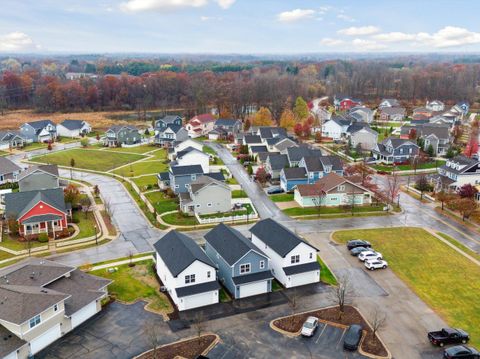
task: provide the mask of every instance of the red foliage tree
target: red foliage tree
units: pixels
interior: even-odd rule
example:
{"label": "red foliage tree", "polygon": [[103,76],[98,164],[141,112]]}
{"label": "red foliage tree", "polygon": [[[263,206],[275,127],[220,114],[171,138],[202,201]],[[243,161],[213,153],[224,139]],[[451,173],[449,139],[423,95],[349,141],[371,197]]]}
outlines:
{"label": "red foliage tree", "polygon": [[307,120],[302,126],[302,133],[304,137],[309,137],[311,133],[311,127],[308,123]]}
{"label": "red foliage tree", "polygon": [[462,198],[468,198],[473,199],[478,192],[478,191],[475,187],[470,184],[466,184],[464,185],[458,189],[458,195]]}
{"label": "red foliage tree", "polygon": [[301,136],[303,131],[303,127],[301,123],[296,123],[293,129],[293,130],[296,136],[299,137]]}

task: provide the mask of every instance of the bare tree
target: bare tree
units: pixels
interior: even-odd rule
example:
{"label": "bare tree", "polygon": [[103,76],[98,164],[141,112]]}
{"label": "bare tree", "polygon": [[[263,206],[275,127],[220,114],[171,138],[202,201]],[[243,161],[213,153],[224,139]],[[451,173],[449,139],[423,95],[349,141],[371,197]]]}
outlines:
{"label": "bare tree", "polygon": [[133,251],[129,250],[127,253],[127,257],[129,258],[129,267],[133,267],[134,265],[133,261],[134,255]]}
{"label": "bare tree", "polygon": [[338,283],[336,287],[333,287],[333,291],[329,293],[331,293],[331,299],[335,301],[339,308],[339,319],[341,319],[344,313],[345,305],[349,304],[353,295],[353,290],[349,276],[343,276],[338,279]]}
{"label": "bare tree", "polygon": [[205,317],[203,313],[204,312],[199,311],[194,317],[193,326],[197,335],[197,342],[198,348],[200,351],[201,347],[201,337],[205,330],[206,330],[206,326]]}
{"label": "bare tree", "polygon": [[157,358],[157,348],[158,348],[160,344],[161,328],[154,320],[148,320],[144,325],[143,330],[143,334],[148,342],[148,343],[152,348],[152,358],[155,359]]}
{"label": "bare tree", "polygon": [[387,183],[385,191],[386,193],[385,197],[387,198],[389,204],[393,204],[396,196],[398,196],[400,187],[400,179],[397,173],[393,171],[392,175],[388,176],[387,181]]}
{"label": "bare tree", "polygon": [[377,307],[375,307],[375,308],[370,314],[370,323],[372,327],[372,341],[379,329],[380,330],[385,324],[386,320],[386,316],[385,312],[384,312]]}
{"label": "bare tree", "polygon": [[88,216],[88,211],[90,211],[91,205],[91,201],[89,197],[87,196],[85,196],[80,199],[81,209],[82,207],[82,211],[84,214],[86,219]]}
{"label": "bare tree", "polygon": [[322,204],[324,201],[325,196],[326,198],[326,193],[323,189],[323,186],[318,185],[316,184],[314,189],[315,193],[314,198],[313,196],[312,201],[315,206],[317,210],[318,217],[320,217],[321,212]]}
{"label": "bare tree", "polygon": [[287,296],[288,298],[288,303],[292,313],[291,319],[292,323],[293,324],[295,320],[295,315],[299,305],[298,300],[299,299],[298,294],[295,287],[293,290],[291,294]]}

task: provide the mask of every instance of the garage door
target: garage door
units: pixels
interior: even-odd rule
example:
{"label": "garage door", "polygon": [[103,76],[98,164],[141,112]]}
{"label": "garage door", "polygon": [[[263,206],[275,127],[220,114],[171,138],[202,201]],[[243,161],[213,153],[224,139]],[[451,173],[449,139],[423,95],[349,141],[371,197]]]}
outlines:
{"label": "garage door", "polygon": [[59,338],[61,337],[61,333],[60,324],[58,324],[48,330],[38,337],[34,339],[30,342],[31,350],[31,354],[35,354],[49,345]]}
{"label": "garage door", "polygon": [[97,310],[96,301],[94,301],[72,315],[71,318],[72,329],[83,323],[85,321],[97,313]]}
{"label": "garage door", "polygon": [[17,359],[18,357],[17,358],[17,353],[15,349],[11,354],[8,355],[3,357],[3,359]]}
{"label": "garage door", "polygon": [[256,295],[266,293],[267,291],[267,281],[262,281],[258,282],[241,285],[240,288],[239,298],[242,298]]}
{"label": "garage door", "polygon": [[317,282],[319,282],[319,272],[317,271],[311,271],[313,272],[308,272],[295,275],[291,275],[291,280],[292,286],[299,286]]}
{"label": "garage door", "polygon": [[[189,296],[182,298],[183,300],[183,310],[187,310],[216,303],[218,301],[214,301],[215,295],[215,293],[219,293],[216,290],[215,292],[211,291],[213,292],[208,292],[195,295]],[[216,296],[218,299],[218,294]]]}

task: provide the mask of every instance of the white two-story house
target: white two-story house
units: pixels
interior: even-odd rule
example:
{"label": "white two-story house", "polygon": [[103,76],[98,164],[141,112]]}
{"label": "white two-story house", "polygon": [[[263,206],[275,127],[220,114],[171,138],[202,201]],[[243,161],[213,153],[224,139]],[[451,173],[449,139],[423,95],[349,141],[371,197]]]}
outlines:
{"label": "white two-story house", "polygon": [[439,167],[438,171],[440,176],[439,181],[439,187],[446,189],[456,190],[466,184],[470,184],[476,186],[480,184],[480,161],[460,155],[446,161],[446,164]]}
{"label": "white two-story house", "polygon": [[181,166],[196,165],[200,165],[202,168],[204,173],[209,173],[210,168],[209,166],[210,156],[203,152],[191,147],[189,147],[182,151],[177,152],[176,157],[175,164]]}
{"label": "white two-story house", "polygon": [[318,250],[291,231],[282,225],[269,218],[256,223],[250,230],[252,243],[270,258],[271,269],[274,276],[284,287],[289,288],[319,282],[320,280],[320,266],[317,260],[317,256]]}
{"label": "white two-story house", "polygon": [[216,267],[201,248],[196,244],[194,240],[182,233],[172,230],[165,235],[154,244],[156,255],[156,270],[159,278],[162,282],[179,311],[186,310],[218,303],[219,299],[219,291],[220,287],[217,281],[216,271]]}

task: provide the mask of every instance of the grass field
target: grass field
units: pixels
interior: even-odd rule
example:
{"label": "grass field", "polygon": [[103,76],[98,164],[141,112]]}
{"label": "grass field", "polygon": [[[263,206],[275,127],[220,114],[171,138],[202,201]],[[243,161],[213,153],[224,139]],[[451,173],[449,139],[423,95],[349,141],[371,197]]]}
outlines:
{"label": "grass field", "polygon": [[132,148],[121,147],[105,148],[104,151],[117,152],[126,152],[130,153],[143,154],[147,152],[153,151],[157,148],[155,146],[145,145],[146,146],[130,147]]}
{"label": "grass field", "polygon": [[[27,243],[23,242],[22,242],[15,238],[13,238],[9,235],[8,234],[4,234],[2,238],[2,242],[0,242],[0,246],[16,251],[20,251],[28,249]],[[30,248],[34,248],[48,245],[48,243],[41,243],[35,240],[34,240],[30,242]]]}
{"label": "grass field", "polygon": [[294,194],[286,193],[282,193],[284,194],[277,194],[269,196],[270,199],[274,202],[289,202],[294,200]]}
{"label": "grass field", "polygon": [[176,213],[169,213],[163,216],[162,217],[163,221],[169,224],[175,225],[186,226],[192,226],[199,223],[198,222],[196,218],[197,217],[184,215],[185,214],[178,212],[174,212]]}
{"label": "grass field", "polygon": [[1,150],[0,151],[0,157],[3,156],[5,156],[9,154],[9,152]]}
{"label": "grass field", "polygon": [[39,149],[47,148],[48,146],[47,144],[43,143],[34,142],[34,143],[27,144],[23,149],[25,151],[31,151]]}
{"label": "grass field", "polygon": [[[447,162],[445,161],[435,161],[437,162],[433,162],[425,163],[417,165],[417,170],[426,169],[434,169],[443,165]],[[373,168],[380,171],[390,172],[394,169],[393,168],[392,166],[382,165],[374,165]],[[410,165],[398,165],[397,167],[396,165],[396,170],[401,171],[413,170],[413,167]]]}
{"label": "grass field", "polygon": [[178,205],[173,198],[165,198],[163,193],[159,191],[157,192],[153,192],[145,194],[145,195],[157,212],[159,214],[171,211],[177,210]]}
{"label": "grass field", "polygon": [[480,254],[477,253],[472,250],[450,236],[446,234],[441,232],[437,232],[437,234],[452,244],[471,256],[480,261]]}
{"label": "grass field", "polygon": [[55,164],[70,167],[71,159],[75,159],[75,168],[99,171],[105,172],[123,165],[145,158],[145,156],[137,154],[117,153],[98,150],[76,149],[71,149],[69,150],[61,151],[35,157],[31,160],[33,161],[51,164]]}
{"label": "grass field", "polygon": [[164,161],[160,160],[154,161],[143,161],[139,162],[114,170],[113,173],[126,177],[134,177],[142,175],[153,174],[158,174],[159,172],[163,172],[168,170],[168,164],[164,163]]}
{"label": "grass field", "polygon": [[248,197],[245,191],[241,190],[233,190],[232,193],[232,198],[244,198]]}
{"label": "grass field", "polygon": [[73,239],[78,239],[83,238],[90,237],[95,235],[95,227],[96,223],[95,218],[93,212],[87,212],[87,218],[84,213],[78,210],[74,210],[72,214],[73,219],[75,224],[79,227],[80,233]]}
{"label": "grass field", "polygon": [[155,175],[146,175],[148,176],[144,176],[136,178],[132,178],[132,181],[142,190],[148,186],[149,186],[157,188],[157,176]]}
{"label": "grass field", "polygon": [[391,269],[423,300],[446,320],[450,326],[462,328],[471,334],[471,344],[476,347],[480,347],[480,328],[478,321],[480,310],[480,303],[478,299],[480,295],[480,267],[423,229],[417,228],[383,228],[381,229],[341,231],[334,233],[333,237],[337,242],[344,243],[352,238],[368,239],[376,249],[380,251],[389,263]]}
{"label": "grass field", "polygon": [[[333,207],[321,207],[319,212],[318,207],[304,207],[306,208],[298,207],[291,208],[285,209],[282,211],[288,215],[295,216],[314,215],[320,213],[321,215],[328,214],[344,214],[351,213],[351,208]],[[378,206],[358,206],[354,207],[354,213],[373,212],[382,212],[384,205]]]}
{"label": "grass field", "polygon": [[211,147],[204,145],[203,148],[203,152],[208,154],[215,155],[216,155],[216,153]]}
{"label": "grass field", "polygon": [[317,261],[321,267],[320,276],[321,281],[327,284],[333,285],[337,285],[337,281],[335,277],[328,267],[322,260],[318,255],[317,257]]}
{"label": "grass field", "polygon": [[109,285],[109,292],[121,301],[132,303],[140,299],[144,299],[150,302],[147,306],[155,311],[167,313],[171,312],[173,309],[165,294],[160,292],[160,286],[155,277],[153,266],[153,261],[147,260],[148,261],[137,262],[133,268],[126,265],[115,266],[119,269],[116,272],[110,273],[105,269],[89,272],[92,274],[113,280],[113,283]]}

